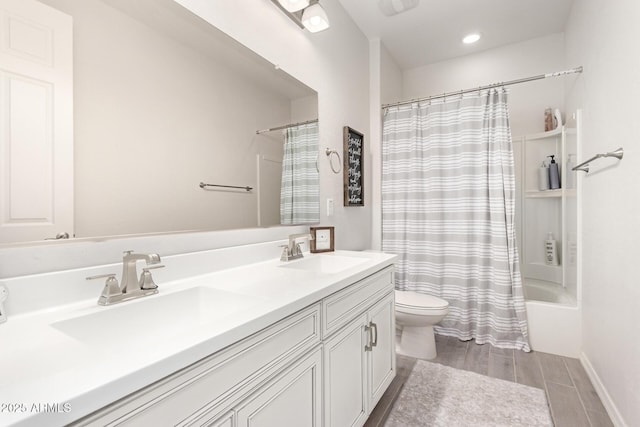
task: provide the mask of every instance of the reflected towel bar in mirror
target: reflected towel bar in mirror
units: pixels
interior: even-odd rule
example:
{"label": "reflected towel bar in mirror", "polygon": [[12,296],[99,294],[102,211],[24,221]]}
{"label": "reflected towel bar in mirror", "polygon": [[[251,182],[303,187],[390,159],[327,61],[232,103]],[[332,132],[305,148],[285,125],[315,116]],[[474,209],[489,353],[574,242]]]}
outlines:
{"label": "reflected towel bar in mirror", "polygon": [[253,188],[249,186],[233,186],[227,185],[209,184],[202,182],[200,182],[199,187],[204,189],[206,187],[218,187],[236,189],[243,189],[248,192],[252,190]]}

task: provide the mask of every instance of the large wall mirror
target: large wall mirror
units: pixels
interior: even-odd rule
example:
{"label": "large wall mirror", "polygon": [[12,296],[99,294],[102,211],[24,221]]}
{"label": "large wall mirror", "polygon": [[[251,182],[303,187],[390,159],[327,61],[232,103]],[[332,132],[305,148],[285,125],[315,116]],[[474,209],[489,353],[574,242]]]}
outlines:
{"label": "large wall mirror", "polygon": [[[319,222],[318,133],[318,100],[317,93],[171,0],[38,0],[43,4],[71,16],[73,20],[73,204],[73,234],[76,238],[203,230],[216,230]],[[48,230],[41,236],[15,234],[16,226],[10,235],[0,233],[0,244],[42,240],[56,235]],[[23,177],[12,181],[38,188],[37,176]],[[3,163],[4,175],[17,174],[18,167]],[[23,160],[31,166],[33,153],[26,153]],[[27,201],[25,211],[34,207]]]}

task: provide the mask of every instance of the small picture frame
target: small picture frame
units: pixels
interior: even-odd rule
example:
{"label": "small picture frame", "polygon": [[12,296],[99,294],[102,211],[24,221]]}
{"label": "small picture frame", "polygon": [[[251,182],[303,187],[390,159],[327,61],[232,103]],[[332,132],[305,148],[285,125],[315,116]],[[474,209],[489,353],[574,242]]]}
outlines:
{"label": "small picture frame", "polygon": [[310,240],[310,252],[313,253],[331,252],[335,250],[334,247],[334,226],[327,226],[325,227],[310,227],[310,233],[313,237],[313,240]]}

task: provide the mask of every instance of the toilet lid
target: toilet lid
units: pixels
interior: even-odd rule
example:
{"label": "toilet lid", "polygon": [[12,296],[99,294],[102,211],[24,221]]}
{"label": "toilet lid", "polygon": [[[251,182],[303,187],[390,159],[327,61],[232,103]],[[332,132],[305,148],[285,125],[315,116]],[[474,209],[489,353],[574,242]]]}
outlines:
{"label": "toilet lid", "polygon": [[431,295],[408,291],[403,291],[395,290],[395,297],[396,305],[418,309],[436,309],[447,308],[450,304],[445,300]]}

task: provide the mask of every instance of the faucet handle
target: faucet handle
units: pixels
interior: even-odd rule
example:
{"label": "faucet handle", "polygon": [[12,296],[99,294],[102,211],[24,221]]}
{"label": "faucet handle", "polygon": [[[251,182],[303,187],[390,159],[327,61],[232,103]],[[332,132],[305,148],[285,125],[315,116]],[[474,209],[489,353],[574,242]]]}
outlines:
{"label": "faucet handle", "polygon": [[287,244],[283,245],[279,245],[279,247],[283,248],[283,250],[281,256],[281,261],[288,261],[291,255],[290,251],[289,250],[289,245]]}
{"label": "faucet handle", "polygon": [[143,268],[143,271],[140,277],[139,283],[140,289],[145,290],[157,289],[158,287],[153,280],[152,274],[149,270],[161,268],[166,267],[163,265],[154,265],[156,266],[147,267]]}
{"label": "faucet handle", "polygon": [[105,274],[93,276],[86,277],[86,280],[93,280],[102,278],[106,278],[105,285],[102,292],[98,303],[101,305],[105,305],[104,302],[108,301],[112,297],[116,295],[121,295],[122,293],[117,279],[115,273],[111,273],[109,274]]}

